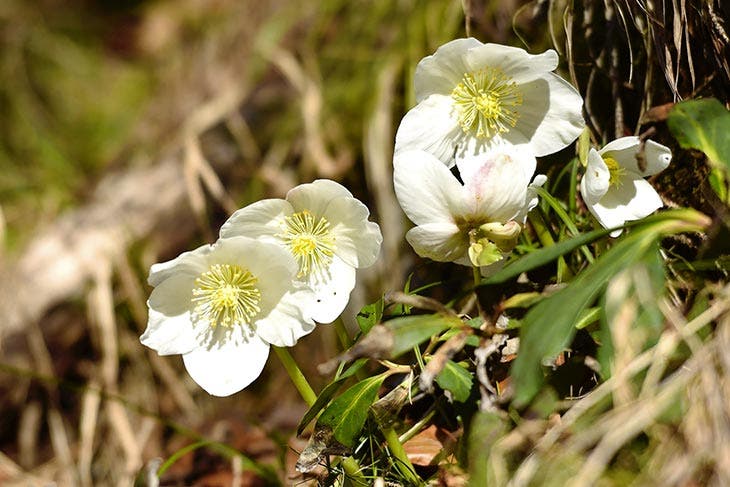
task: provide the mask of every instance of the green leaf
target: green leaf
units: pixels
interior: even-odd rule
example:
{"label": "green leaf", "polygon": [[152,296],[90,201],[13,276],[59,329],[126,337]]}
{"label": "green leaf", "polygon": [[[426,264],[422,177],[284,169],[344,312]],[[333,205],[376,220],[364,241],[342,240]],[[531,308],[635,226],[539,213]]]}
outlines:
{"label": "green leaf", "polygon": [[334,399],[321,414],[314,429],[331,429],[335,440],[346,447],[351,448],[359,436],[367,418],[370,406],[375,402],[380,387],[387,374],[382,374],[363,380],[352,386],[341,395]]}
{"label": "green leaf", "polygon": [[451,392],[453,400],[459,402],[464,402],[469,398],[472,386],[473,378],[472,374],[464,368],[449,359],[442,370],[435,379],[437,384],[443,389]]}
{"label": "green leaf", "polygon": [[522,322],[518,356],[510,370],[515,386],[515,407],[525,406],[539,390],[543,382],[542,362],[553,358],[571,342],[576,330],[575,326],[584,312],[595,300],[612,276],[642,258],[650,247],[665,235],[689,231],[698,231],[710,224],[709,218],[693,210],[683,209],[660,213],[636,230],[623,238],[579,275],[566,287],[541,301],[528,312]]}
{"label": "green leaf", "polygon": [[297,428],[297,435],[300,435],[306,426],[310,423],[332,398],[340,388],[346,379],[350,377],[360,370],[367,361],[367,359],[363,358],[356,361],[345,371],[338,377],[324,388],[317,397],[315,402],[304,415]]}
{"label": "green leaf", "polygon": [[382,324],[392,332],[393,340],[393,344],[390,351],[390,356],[395,357],[412,349],[412,348],[429,339],[433,336],[449,328],[457,326],[462,326],[463,322],[456,316],[450,316],[438,313],[429,315],[415,315],[396,318],[388,321]]}
{"label": "green leaf", "polygon": [[382,296],[379,300],[373,303],[364,306],[356,316],[356,320],[363,334],[368,333],[373,326],[382,320],[384,309],[384,299]]}
{"label": "green leaf", "polygon": [[696,149],[705,153],[709,160],[730,170],[730,118],[730,112],[717,100],[713,98],[684,101],[675,105],[669,115],[667,122],[669,129],[682,147]]}
{"label": "green leaf", "polygon": [[499,413],[480,411],[473,418],[470,425],[468,435],[468,451],[470,478],[470,485],[481,485],[485,486],[496,485],[505,485],[508,479],[499,476],[500,471],[506,474],[505,467],[494,469],[491,452],[494,445],[508,432],[508,423]]}

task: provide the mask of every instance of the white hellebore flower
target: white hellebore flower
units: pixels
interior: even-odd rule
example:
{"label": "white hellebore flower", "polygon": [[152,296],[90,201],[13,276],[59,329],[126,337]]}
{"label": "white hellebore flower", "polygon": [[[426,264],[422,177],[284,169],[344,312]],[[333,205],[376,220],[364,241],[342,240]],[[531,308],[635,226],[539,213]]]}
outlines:
{"label": "white hellebore flower", "polygon": [[452,166],[454,155],[474,155],[485,150],[494,143],[504,139],[513,144],[528,144],[536,157],[547,155],[558,151],[570,144],[579,136],[585,124],[581,114],[583,101],[576,89],[553,72],[558,64],[558,55],[552,49],[537,55],[528,54],[523,49],[495,44],[484,44],[473,38],[454,40],[438,48],[436,52],[420,60],[415,73],[415,92],[417,105],[404,116],[396,135],[395,154],[407,150],[420,149],[431,153],[447,165]]}
{"label": "white hellebore flower", "polygon": [[155,350],[161,355],[182,354],[185,367],[193,379],[212,396],[228,396],[243,389],[259,376],[266,362],[271,344],[278,346],[293,346],[298,338],[311,332],[315,325],[303,316],[302,293],[292,290],[291,283],[297,272],[297,264],[290,254],[278,246],[244,237],[237,237],[216,242],[182,254],[171,261],[153,265],[148,280],[154,288],[148,301],[149,319],[147,328],[140,339],[143,344]]}
{"label": "white hellebore flower", "polygon": [[[626,222],[644,218],[663,206],[660,196],[644,178],[659,173],[669,165],[672,157],[670,149],[648,139],[644,145],[643,159],[639,155],[641,142],[638,137],[631,136],[616,139],[599,150],[591,149],[588,154],[586,171],[581,181],[580,189],[582,197],[590,211],[604,228],[611,228],[623,225]],[[614,237],[620,235],[621,229],[610,233]]]}
{"label": "white hellebore flower", "polygon": [[377,259],[382,241],[382,237],[378,224],[368,221],[369,209],[342,186],[332,180],[317,180],[311,183],[297,186],[287,193],[286,199],[270,199],[262,200],[236,211],[222,227],[220,233],[221,238],[243,235],[275,243],[286,249],[298,263],[297,283],[309,291],[309,303],[305,310],[307,317],[321,323],[330,323],[340,315],[349,301],[350,294],[355,285],[355,269],[372,265]]}
{"label": "white hellebore flower", "polygon": [[[409,151],[398,154],[394,161],[394,180],[396,195],[401,206],[411,221],[417,225],[407,233],[406,238],[418,255],[437,261],[450,262],[481,267],[498,262],[513,248],[529,211],[537,204],[537,198],[530,184],[536,165],[536,160],[527,147],[503,144],[470,159],[458,159],[456,163],[463,185],[441,161],[425,151]],[[544,183],[545,177],[539,174],[532,185],[540,186]]]}

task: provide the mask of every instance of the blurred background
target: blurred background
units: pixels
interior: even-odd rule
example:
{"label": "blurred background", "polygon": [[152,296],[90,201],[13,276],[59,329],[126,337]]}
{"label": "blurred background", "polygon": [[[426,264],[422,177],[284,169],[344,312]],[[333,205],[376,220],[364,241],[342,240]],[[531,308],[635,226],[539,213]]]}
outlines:
{"label": "blurred background", "polygon": [[[36,0],[2,0],[0,12],[0,485],[129,485],[157,466],[153,459],[181,455],[162,480],[162,485],[260,485],[264,483],[229,447],[244,453],[248,459],[272,466],[283,483],[296,483],[293,464],[304,443],[292,434],[306,408],[275,359],[252,386],[230,398],[211,398],[187,377],[179,357],[160,357],[140,345],[138,337],[145,327],[148,267],[215,239],[221,223],[236,209],[264,197],[283,197],[292,186],[318,178],[337,179],[368,205],[385,238],[379,264],[361,272],[345,320],[351,326],[358,309],[385,291],[402,288],[407,277],[419,264],[402,237],[408,227],[392,193],[391,162],[394,133],[402,114],[414,104],[412,77],[416,62],[445,42],[469,33],[482,40],[517,45],[536,53],[554,45],[566,61],[565,4],[559,1],[333,0]],[[660,69],[648,70],[657,56],[629,42],[637,28],[600,9],[604,2],[586,2],[581,25],[567,30],[591,42],[581,43],[564,74],[590,93],[589,120],[595,140],[634,132],[647,109],[704,90],[722,90],[728,72],[719,72],[702,86],[702,66],[695,62],[691,77],[665,78]],[[292,350],[317,390],[324,382],[315,367],[338,353],[333,330],[323,325]],[[601,25],[610,24],[624,64],[599,67],[604,51],[585,48],[611,44]],[[689,43],[669,46],[666,57],[677,59],[676,73],[688,63]],[[726,47],[719,46],[719,62],[707,61],[706,71],[716,71]],[[184,446],[208,444],[185,455]],[[618,112],[623,97],[629,108]],[[634,84],[619,84],[620,76]]]}

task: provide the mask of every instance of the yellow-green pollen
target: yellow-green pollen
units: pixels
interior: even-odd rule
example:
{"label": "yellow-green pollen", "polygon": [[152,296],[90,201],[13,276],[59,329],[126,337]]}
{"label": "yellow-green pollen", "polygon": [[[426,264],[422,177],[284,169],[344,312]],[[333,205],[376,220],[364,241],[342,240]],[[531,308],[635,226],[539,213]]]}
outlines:
{"label": "yellow-green pollen", "polygon": [[250,271],[235,264],[213,264],[209,270],[201,274],[195,281],[192,300],[195,305],[192,314],[194,322],[203,321],[213,328],[220,326],[230,328],[239,325],[249,324],[260,311],[261,292],[256,285],[258,280]]}
{"label": "yellow-green pollen", "polygon": [[300,278],[309,275],[313,270],[325,268],[331,263],[335,250],[335,238],[331,231],[329,222],[323,217],[316,218],[307,209],[286,217],[283,232],[279,235],[287,245],[299,264],[299,271],[296,277]]}
{"label": "yellow-green pollen", "polygon": [[617,161],[613,158],[609,156],[602,156],[603,159],[609,171],[609,186],[620,186],[622,176],[624,176],[626,172],[625,168],[621,167]]}
{"label": "yellow-green pollen", "polygon": [[459,113],[458,118],[459,124],[465,133],[472,133],[478,138],[490,138],[496,134],[507,132],[516,125],[520,114],[514,109],[523,103],[522,95],[517,86],[510,76],[505,75],[501,69],[497,68],[486,67],[475,72],[466,73],[451,94]]}

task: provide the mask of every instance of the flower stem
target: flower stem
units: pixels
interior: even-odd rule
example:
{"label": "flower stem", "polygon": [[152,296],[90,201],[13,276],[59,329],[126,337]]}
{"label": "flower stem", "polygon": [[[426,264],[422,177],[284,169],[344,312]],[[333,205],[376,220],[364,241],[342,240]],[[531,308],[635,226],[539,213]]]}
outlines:
{"label": "flower stem", "polygon": [[317,397],[293,358],[287,349],[279,347],[273,346],[273,348],[278,357],[298,391],[303,400],[311,407],[315,402]]}
{"label": "flower stem", "polygon": [[396,431],[391,427],[381,429],[384,436],[390,452],[396,463],[396,467],[407,480],[409,485],[419,485],[423,483],[415,472],[415,470],[408,457]]}

